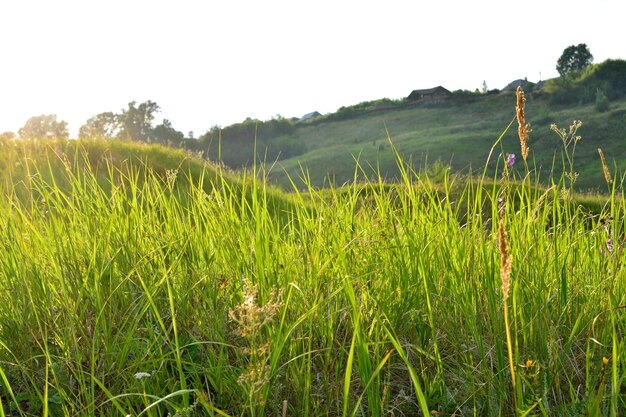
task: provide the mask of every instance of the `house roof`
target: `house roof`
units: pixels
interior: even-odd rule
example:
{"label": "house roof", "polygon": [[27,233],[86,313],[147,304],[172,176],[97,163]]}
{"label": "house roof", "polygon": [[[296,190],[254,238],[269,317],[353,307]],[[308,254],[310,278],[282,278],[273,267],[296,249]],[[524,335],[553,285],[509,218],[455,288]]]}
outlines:
{"label": "house roof", "polygon": [[427,89],[421,89],[413,90],[412,93],[424,95],[432,94],[439,91],[443,90],[445,92],[450,93],[450,91],[441,86],[431,88]]}
{"label": "house roof", "polygon": [[503,91],[508,90],[515,90],[518,86],[522,87],[531,86],[531,89],[535,84],[531,82],[530,82],[526,79],[518,79],[511,82],[506,86],[502,89]]}
{"label": "house roof", "polygon": [[319,112],[315,111],[314,112],[308,113],[304,115],[300,118],[300,121],[304,121],[315,117],[321,116],[321,114]]}

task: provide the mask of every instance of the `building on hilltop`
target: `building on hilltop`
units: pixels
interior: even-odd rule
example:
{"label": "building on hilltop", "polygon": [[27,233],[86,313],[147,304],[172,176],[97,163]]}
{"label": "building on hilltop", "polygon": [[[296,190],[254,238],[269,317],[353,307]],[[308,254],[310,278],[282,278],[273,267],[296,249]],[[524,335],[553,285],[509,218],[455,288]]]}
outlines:
{"label": "building on hilltop", "polygon": [[309,120],[321,116],[321,113],[314,111],[315,112],[308,113],[303,116],[299,119],[300,122]]}
{"label": "building on hilltop", "polygon": [[426,89],[413,90],[407,98],[407,100],[416,103],[423,104],[436,103],[444,101],[450,98],[452,93],[448,90],[441,86],[437,86],[437,87]]}
{"label": "building on hilltop", "polygon": [[509,91],[514,91],[519,87],[520,87],[526,91],[530,91],[531,90],[535,87],[535,83],[529,82],[526,77],[523,79],[518,79],[511,82],[500,91],[504,92]]}

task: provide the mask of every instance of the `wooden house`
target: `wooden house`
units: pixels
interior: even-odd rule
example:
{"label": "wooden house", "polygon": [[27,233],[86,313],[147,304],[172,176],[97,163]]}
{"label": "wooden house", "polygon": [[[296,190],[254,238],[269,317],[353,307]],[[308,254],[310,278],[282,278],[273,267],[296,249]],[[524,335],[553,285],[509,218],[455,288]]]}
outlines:
{"label": "wooden house", "polygon": [[419,103],[435,103],[444,101],[450,98],[451,92],[443,87],[442,86],[438,86],[433,88],[427,89],[413,90],[407,98],[408,101]]}

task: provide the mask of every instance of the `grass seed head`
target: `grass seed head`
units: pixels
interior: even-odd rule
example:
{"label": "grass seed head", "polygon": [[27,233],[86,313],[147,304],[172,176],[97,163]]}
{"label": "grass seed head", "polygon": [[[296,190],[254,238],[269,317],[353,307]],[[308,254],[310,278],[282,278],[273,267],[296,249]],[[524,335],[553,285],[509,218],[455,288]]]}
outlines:
{"label": "grass seed head", "polygon": [[518,86],[516,91],[517,103],[516,108],[516,112],[518,123],[518,135],[520,139],[521,151],[524,161],[526,161],[528,156],[529,151],[528,142],[528,136],[530,129],[530,124],[526,124],[525,117],[524,108],[526,99],[522,87]]}
{"label": "grass seed head", "polygon": [[601,148],[598,148],[598,152],[600,156],[602,164],[605,180],[607,184],[611,184],[612,182],[612,178],[609,170],[606,164],[605,158],[603,152]]}
{"label": "grass seed head", "polygon": [[272,322],[276,314],[282,305],[280,301],[282,295],[280,291],[274,293],[271,301],[269,301],[262,306],[258,305],[257,301],[258,295],[258,288],[247,281],[244,284],[243,298],[242,303],[229,312],[230,319],[238,325],[238,332],[240,336],[246,338],[252,335],[256,335],[262,327]]}
{"label": "grass seed head", "polygon": [[248,358],[247,366],[240,375],[237,382],[246,390],[251,400],[257,404],[262,404],[265,400],[261,394],[262,388],[269,383],[270,368],[267,363],[272,346],[272,341],[263,333],[263,328],[272,322],[282,305],[282,291],[274,291],[271,295],[271,300],[262,305],[258,304],[258,287],[245,280],[244,284],[242,302],[229,312],[229,318],[237,325],[237,333],[245,340],[247,345],[241,350]]}

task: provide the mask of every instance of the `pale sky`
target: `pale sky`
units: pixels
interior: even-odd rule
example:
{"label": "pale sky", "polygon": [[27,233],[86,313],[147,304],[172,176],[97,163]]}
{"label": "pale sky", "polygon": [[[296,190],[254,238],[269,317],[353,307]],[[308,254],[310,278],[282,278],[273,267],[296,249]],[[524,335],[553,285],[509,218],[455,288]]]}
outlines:
{"label": "pale sky", "polygon": [[566,1],[450,0],[407,1],[327,0],[304,1],[184,0],[169,1],[121,0],[0,0],[0,132],[18,130],[31,115],[53,114],[68,122],[73,137],[88,118],[104,111],[120,112],[131,101],[156,101],[161,107],[154,124],[168,118],[175,129],[198,136],[214,125],[226,126],[249,117],[265,120],[273,116],[298,117],[312,111],[335,112],[339,107],[386,97],[395,99],[407,96],[413,90],[441,85],[451,90],[481,88],[484,80],[490,89],[501,88],[513,80],[526,77],[532,82],[557,76],[556,61],[567,46],[586,42],[597,64],[607,59],[626,59],[625,0]]}

